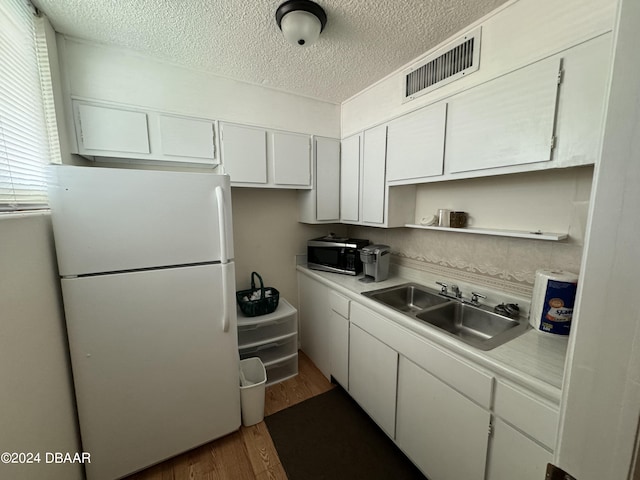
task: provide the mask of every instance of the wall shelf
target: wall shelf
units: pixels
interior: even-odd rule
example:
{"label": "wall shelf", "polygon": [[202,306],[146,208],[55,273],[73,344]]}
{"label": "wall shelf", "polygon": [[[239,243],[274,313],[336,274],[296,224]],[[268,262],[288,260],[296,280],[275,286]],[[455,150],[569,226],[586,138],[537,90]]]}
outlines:
{"label": "wall shelf", "polygon": [[468,228],[456,228],[432,226],[426,226],[415,224],[405,224],[405,227],[418,229],[444,231],[461,233],[487,235],[540,240],[551,241],[558,241],[565,240],[569,236],[566,234],[561,233],[524,231],[513,230],[491,229],[467,227]]}

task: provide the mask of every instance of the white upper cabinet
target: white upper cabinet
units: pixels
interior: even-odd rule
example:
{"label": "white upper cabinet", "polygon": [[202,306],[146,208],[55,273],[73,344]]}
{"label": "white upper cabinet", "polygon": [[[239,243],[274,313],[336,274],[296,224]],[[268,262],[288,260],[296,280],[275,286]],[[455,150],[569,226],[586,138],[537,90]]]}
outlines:
{"label": "white upper cabinet", "polygon": [[423,178],[442,175],[443,169],[447,106],[446,102],[440,102],[390,121],[388,126],[387,145],[387,182],[410,183],[419,181]]}
{"label": "white upper cabinet", "polygon": [[159,125],[162,153],[168,156],[189,157],[214,160],[215,156],[214,142],[215,138],[213,122],[208,121],[164,115],[159,115]]}
{"label": "white upper cabinet", "polygon": [[225,123],[221,123],[222,154],[225,171],[229,174],[232,183],[267,184],[267,160],[266,133],[265,129]]}
{"label": "white upper cabinet", "polygon": [[388,188],[385,179],[387,132],[387,125],[381,125],[342,140],[340,189],[341,221],[347,223],[387,227],[403,226],[412,222],[415,209],[415,185],[406,185]]}
{"label": "white upper cabinet", "polygon": [[339,222],[340,216],[340,141],[334,138],[314,137],[313,142],[313,189],[299,191],[299,221],[305,223],[318,223]]}
{"label": "white upper cabinet", "polygon": [[358,134],[342,140],[340,178],[341,176],[340,189],[340,217],[343,222],[357,222],[361,219],[359,214],[360,206],[360,160],[361,142],[362,134]]}
{"label": "white upper cabinet", "polygon": [[362,194],[362,219],[364,223],[383,224],[385,220],[385,191],[386,187],[385,180],[387,125],[382,125],[365,131],[363,139],[363,153]]}
{"label": "white upper cabinet", "polygon": [[72,152],[104,161],[115,161],[131,163],[174,163],[217,166],[215,150],[215,130],[214,121],[210,120],[171,115],[156,111],[143,109],[138,107],[124,107],[101,102],[89,102],[81,100],[73,100],[73,108],[77,148]]}
{"label": "white upper cabinet", "polygon": [[232,186],[254,187],[261,188],[280,188],[311,189],[311,139],[310,135],[270,130],[263,128],[220,122],[222,160],[225,170],[230,176]]}
{"label": "white upper cabinet", "polygon": [[97,155],[107,152],[125,154],[129,153],[140,154],[150,154],[150,146],[147,114],[139,111],[134,111],[106,106],[77,103],[75,107],[76,115],[76,129],[79,142],[78,149],[80,154]]}
{"label": "white upper cabinet", "polygon": [[447,172],[454,173],[547,161],[551,160],[560,68],[560,59],[551,58],[502,76],[455,96],[449,98],[446,139],[445,168]]}
{"label": "white upper cabinet", "polygon": [[274,132],[272,135],[272,146],[274,177],[274,182],[276,185],[293,186],[310,186],[311,180],[311,164],[310,157],[311,151],[310,136],[300,134],[281,132]]}
{"label": "white upper cabinet", "polygon": [[316,208],[317,216],[317,220],[326,221],[338,221],[340,216],[340,143],[338,140],[326,138],[315,138],[316,172],[316,193],[317,203]]}

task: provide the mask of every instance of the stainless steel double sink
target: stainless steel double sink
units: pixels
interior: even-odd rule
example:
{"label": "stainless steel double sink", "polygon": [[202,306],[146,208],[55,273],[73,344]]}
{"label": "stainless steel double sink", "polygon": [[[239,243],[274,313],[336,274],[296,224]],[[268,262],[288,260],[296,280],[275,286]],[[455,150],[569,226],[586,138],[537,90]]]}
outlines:
{"label": "stainless steel double sink", "polygon": [[401,285],[363,293],[361,294],[419,321],[426,323],[470,345],[482,350],[490,350],[501,345],[525,332],[528,328],[528,320],[522,317],[512,318],[495,313],[480,305],[473,305],[443,296],[436,291],[415,283],[408,283]]}

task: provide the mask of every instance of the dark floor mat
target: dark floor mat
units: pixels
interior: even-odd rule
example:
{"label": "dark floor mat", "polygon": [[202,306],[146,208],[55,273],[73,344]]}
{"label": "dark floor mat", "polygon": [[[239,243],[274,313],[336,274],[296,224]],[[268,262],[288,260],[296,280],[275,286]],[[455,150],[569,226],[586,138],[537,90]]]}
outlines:
{"label": "dark floor mat", "polygon": [[406,457],[377,425],[368,417],[345,391],[338,387],[267,417],[265,421],[289,480],[385,480],[426,479],[421,473]]}

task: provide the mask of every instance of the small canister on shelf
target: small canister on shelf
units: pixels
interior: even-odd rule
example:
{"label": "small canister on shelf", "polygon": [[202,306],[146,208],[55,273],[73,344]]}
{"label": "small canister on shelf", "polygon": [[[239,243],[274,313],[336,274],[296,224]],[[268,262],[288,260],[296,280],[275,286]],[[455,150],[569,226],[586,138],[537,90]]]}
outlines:
{"label": "small canister on shelf", "polygon": [[464,228],[467,226],[468,218],[468,213],[461,211],[450,211],[450,219],[449,226],[452,228]]}

